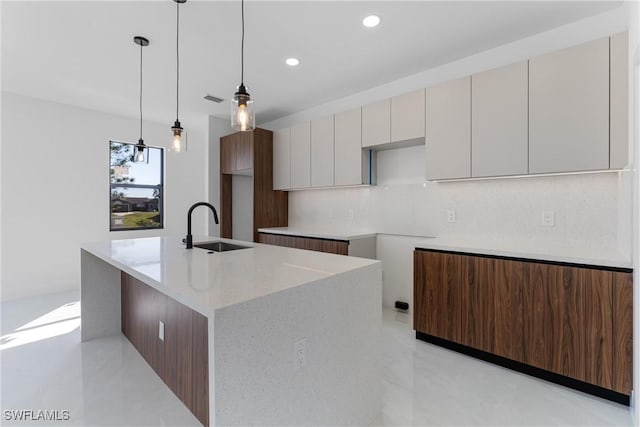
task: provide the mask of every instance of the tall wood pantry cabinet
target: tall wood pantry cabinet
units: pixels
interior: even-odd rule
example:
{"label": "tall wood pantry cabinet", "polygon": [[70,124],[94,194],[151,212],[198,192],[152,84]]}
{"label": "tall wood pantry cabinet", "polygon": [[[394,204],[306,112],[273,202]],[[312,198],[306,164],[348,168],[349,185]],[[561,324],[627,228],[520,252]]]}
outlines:
{"label": "tall wood pantry cabinet", "polygon": [[258,228],[288,226],[288,192],[273,190],[273,132],[258,128],[248,132],[237,132],[220,138],[220,233],[222,238],[233,238],[233,175],[243,175],[252,177],[252,215],[253,221],[252,230],[253,242],[258,240]]}

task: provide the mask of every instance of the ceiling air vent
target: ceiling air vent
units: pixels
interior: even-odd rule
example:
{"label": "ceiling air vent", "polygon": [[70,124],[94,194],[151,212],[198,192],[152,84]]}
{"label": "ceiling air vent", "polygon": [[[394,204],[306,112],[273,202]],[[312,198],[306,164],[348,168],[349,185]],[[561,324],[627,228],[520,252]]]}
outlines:
{"label": "ceiling air vent", "polygon": [[204,96],[204,99],[217,103],[219,103],[223,102],[223,99],[212,95],[206,94],[208,95]]}

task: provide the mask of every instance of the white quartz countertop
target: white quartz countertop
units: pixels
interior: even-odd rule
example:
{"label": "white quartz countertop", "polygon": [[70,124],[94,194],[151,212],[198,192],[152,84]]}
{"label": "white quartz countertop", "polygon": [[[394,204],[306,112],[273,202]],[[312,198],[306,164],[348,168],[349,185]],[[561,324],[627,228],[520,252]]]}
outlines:
{"label": "white quartz countertop", "polygon": [[570,247],[558,245],[539,244],[518,242],[510,242],[506,240],[478,239],[466,239],[462,237],[445,236],[425,239],[416,243],[416,248],[489,255],[567,263],[590,265],[619,268],[632,268],[631,260],[614,251],[598,250],[580,247]]}
{"label": "white quartz countertop", "polygon": [[205,315],[209,315],[215,310],[265,296],[380,262],[373,260],[225,239],[194,236],[194,244],[209,241],[223,241],[251,247],[227,252],[214,253],[198,248],[187,250],[179,237],[157,237],[106,241],[82,244],[82,249],[155,288],[178,301]]}
{"label": "white quartz countertop", "polygon": [[258,229],[258,232],[283,235],[317,238],[347,241],[376,236],[376,232],[368,230],[333,230],[314,229],[290,227],[274,227],[272,228],[262,228]]}

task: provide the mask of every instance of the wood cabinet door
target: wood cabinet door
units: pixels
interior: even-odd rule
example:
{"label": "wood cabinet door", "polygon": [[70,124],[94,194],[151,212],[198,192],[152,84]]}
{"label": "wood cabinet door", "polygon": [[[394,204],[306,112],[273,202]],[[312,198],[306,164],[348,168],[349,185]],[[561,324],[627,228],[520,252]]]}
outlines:
{"label": "wood cabinet door", "polygon": [[470,257],[469,262],[471,266],[468,283],[465,289],[463,299],[464,305],[462,310],[463,314],[462,337],[467,339],[463,344],[504,357],[521,362],[523,357],[523,322],[523,307],[522,292],[525,286],[523,273],[524,264],[519,261],[495,259],[486,257]]}
{"label": "wood cabinet door", "polygon": [[468,263],[466,257],[461,255],[423,251],[414,251],[414,330],[441,338],[460,343],[461,330],[462,302],[461,303],[463,285],[468,279]]}
{"label": "wood cabinet door", "polygon": [[529,63],[529,172],[534,173],[579,171],[605,169],[609,168],[609,37],[532,58]]}
{"label": "wood cabinet door", "polygon": [[612,367],[613,308],[611,288],[612,272],[604,270],[552,265],[537,263],[528,263],[529,282],[524,295],[524,362],[563,375],[607,388],[611,388]]}
{"label": "wood cabinet door", "polygon": [[238,132],[234,134],[233,150],[235,155],[235,171],[239,171],[248,170],[253,168],[253,148],[254,136],[255,130],[250,132]]}
{"label": "wood cabinet door", "polygon": [[613,272],[612,274],[613,334],[613,352],[612,356],[613,362],[612,382],[613,390],[626,394],[630,394],[632,389],[632,382],[633,370],[632,366],[633,356],[633,277],[632,273]]}
{"label": "wood cabinet door", "polygon": [[471,80],[469,76],[428,88],[426,92],[426,137],[425,142],[426,164],[426,177],[429,180],[463,178],[471,177]]}
{"label": "wood cabinet door", "polygon": [[390,99],[385,99],[362,107],[362,147],[369,147],[389,143],[391,140],[391,103]]}
{"label": "wood cabinet door", "polygon": [[391,142],[396,142],[425,137],[425,89],[415,91],[397,96],[391,97]]}
{"label": "wood cabinet door", "polygon": [[225,174],[229,174],[235,171],[235,167],[236,159],[235,152],[233,148],[233,140],[232,135],[228,135],[220,138],[220,171]]}

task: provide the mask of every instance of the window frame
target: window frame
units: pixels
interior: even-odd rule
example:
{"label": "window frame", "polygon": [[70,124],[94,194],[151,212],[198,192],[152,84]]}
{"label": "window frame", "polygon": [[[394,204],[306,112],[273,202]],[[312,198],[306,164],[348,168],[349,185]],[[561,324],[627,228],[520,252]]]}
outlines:
{"label": "window frame", "polygon": [[[165,155],[163,147],[151,146],[147,145],[148,148],[158,149],[160,153],[160,184],[157,185],[149,184],[113,183],[111,180],[111,176],[110,172],[111,168],[111,145],[114,143],[128,145],[132,146],[135,153],[135,143],[126,142],[114,140],[109,140],[109,232],[147,230],[159,230],[164,229],[164,167]],[[158,214],[160,218],[160,226],[135,227],[123,227],[113,228],[112,222],[111,199],[113,188],[127,188],[150,189],[159,189],[158,204]]]}

